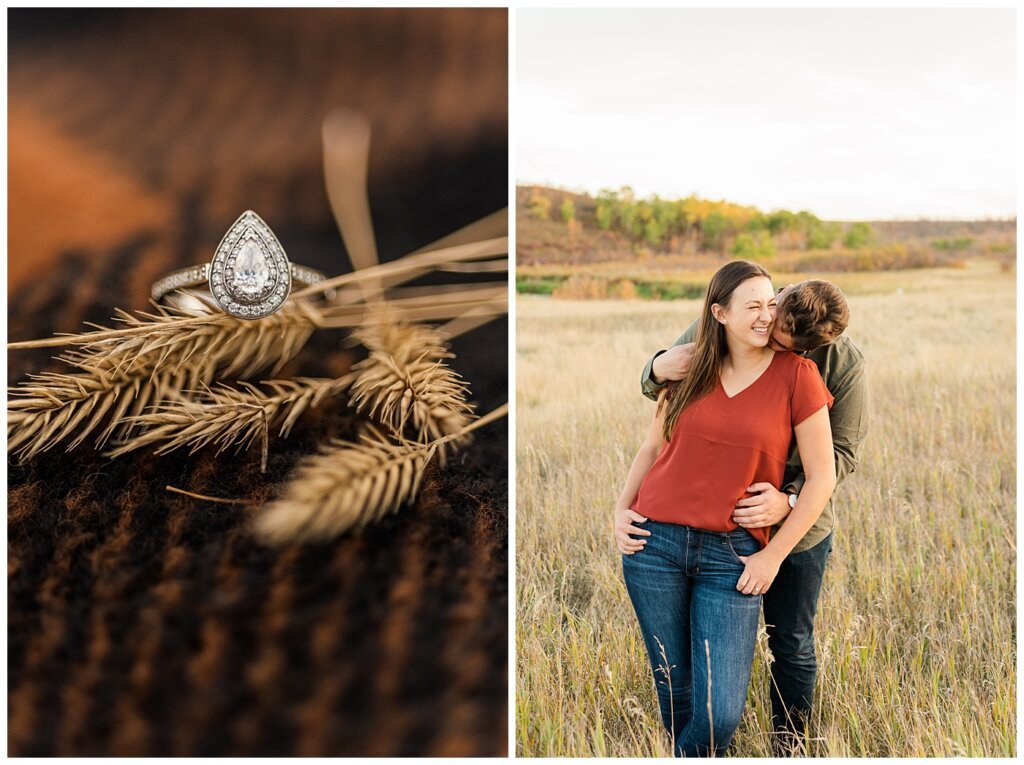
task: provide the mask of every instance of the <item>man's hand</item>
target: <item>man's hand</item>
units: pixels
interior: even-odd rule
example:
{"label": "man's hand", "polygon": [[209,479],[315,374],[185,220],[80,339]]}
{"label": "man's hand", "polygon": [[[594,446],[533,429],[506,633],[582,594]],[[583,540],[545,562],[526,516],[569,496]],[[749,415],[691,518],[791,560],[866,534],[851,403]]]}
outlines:
{"label": "man's hand", "polygon": [[681,380],[687,375],[695,346],[694,342],[673,346],[655,358],[652,367],[652,372],[656,382],[673,381]]}
{"label": "man's hand", "polygon": [[628,508],[616,508],[614,519],[614,533],[616,544],[620,551],[625,554],[632,554],[642,549],[646,544],[646,540],[633,538],[631,535],[650,536],[651,531],[633,526],[634,522],[644,523],[647,518]]}
{"label": "man's hand", "polygon": [[751,497],[740,499],[734,509],[732,520],[747,529],[773,526],[788,516],[791,510],[788,499],[788,495],[778,490],[770,483],[756,483],[746,490],[755,494]]}

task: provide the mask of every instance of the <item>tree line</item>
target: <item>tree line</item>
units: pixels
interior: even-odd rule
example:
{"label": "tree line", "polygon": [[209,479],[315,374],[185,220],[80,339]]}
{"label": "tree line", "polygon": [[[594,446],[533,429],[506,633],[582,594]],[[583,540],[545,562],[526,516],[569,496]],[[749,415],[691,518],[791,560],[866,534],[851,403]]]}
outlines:
{"label": "tree line", "polygon": [[[629,186],[616,190],[602,189],[593,200],[593,213],[598,229],[619,233],[634,242],[654,249],[728,253],[747,259],[774,255],[777,247],[787,250],[824,250],[832,248],[839,240],[845,248],[858,248],[874,244],[875,236],[870,224],[863,222],[854,223],[844,231],[840,223],[824,221],[805,209],[795,213],[784,209],[765,213],[755,207],[704,199],[693,195],[680,199],[664,199],[656,195],[644,198],[637,196]],[[551,219],[552,200],[535,190],[530,199],[529,212],[536,218]],[[564,196],[559,209],[561,220],[575,227],[578,211],[571,197]]]}

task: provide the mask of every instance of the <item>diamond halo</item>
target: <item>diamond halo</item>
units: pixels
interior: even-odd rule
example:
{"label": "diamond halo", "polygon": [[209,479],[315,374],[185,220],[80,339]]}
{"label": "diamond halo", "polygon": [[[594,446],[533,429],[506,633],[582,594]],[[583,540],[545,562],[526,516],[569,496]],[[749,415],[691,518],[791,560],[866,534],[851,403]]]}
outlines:
{"label": "diamond halo", "polygon": [[220,308],[232,316],[245,319],[257,319],[274,313],[285,301],[291,290],[291,265],[277,237],[263,219],[252,210],[246,210],[231,226],[219,244],[209,267],[209,284],[214,299]]}

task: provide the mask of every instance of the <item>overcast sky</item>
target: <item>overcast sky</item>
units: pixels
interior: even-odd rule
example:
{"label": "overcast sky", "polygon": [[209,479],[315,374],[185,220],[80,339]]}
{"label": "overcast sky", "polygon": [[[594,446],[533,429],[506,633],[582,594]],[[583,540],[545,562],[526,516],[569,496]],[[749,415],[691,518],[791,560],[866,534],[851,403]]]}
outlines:
{"label": "overcast sky", "polygon": [[675,198],[691,194],[764,208],[808,209],[824,219],[953,218],[1002,217],[1015,214],[1015,18],[1013,10],[913,9],[518,9],[516,13],[516,177],[520,183],[543,183],[587,192],[630,185],[640,194]]}

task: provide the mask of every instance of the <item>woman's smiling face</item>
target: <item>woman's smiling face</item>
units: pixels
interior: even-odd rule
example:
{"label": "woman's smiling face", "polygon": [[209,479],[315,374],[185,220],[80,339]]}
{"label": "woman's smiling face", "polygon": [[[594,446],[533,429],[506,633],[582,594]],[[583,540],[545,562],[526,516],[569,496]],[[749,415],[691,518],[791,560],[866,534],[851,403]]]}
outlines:
{"label": "woman's smiling face", "polygon": [[776,296],[769,279],[761,276],[755,276],[740,283],[733,292],[726,307],[716,304],[712,308],[715,318],[724,325],[730,345],[735,342],[743,345],[762,348],[769,344],[772,323],[775,317]]}

